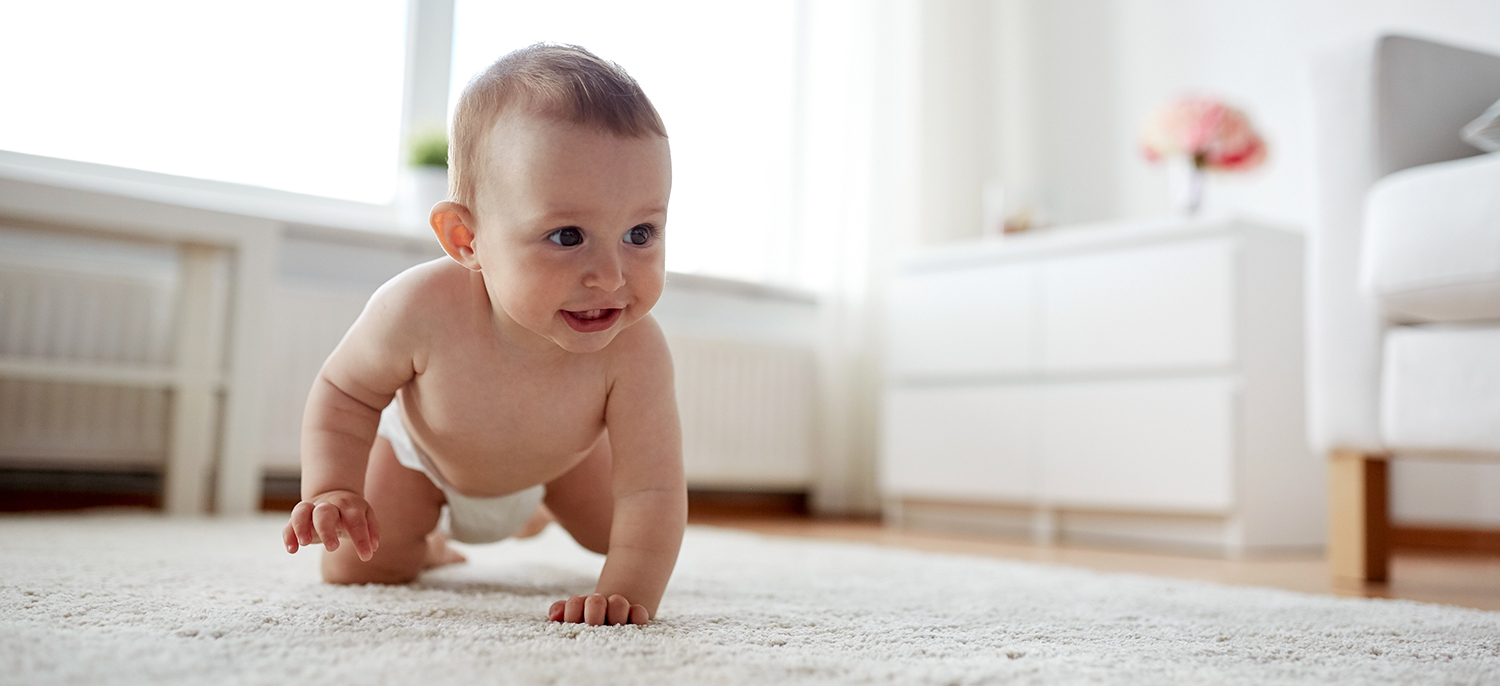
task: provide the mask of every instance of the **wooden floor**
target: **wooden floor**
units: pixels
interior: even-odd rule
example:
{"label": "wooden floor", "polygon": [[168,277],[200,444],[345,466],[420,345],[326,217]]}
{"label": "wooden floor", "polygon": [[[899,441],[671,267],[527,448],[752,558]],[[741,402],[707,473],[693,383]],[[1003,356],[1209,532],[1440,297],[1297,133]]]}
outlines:
{"label": "wooden floor", "polygon": [[763,534],[860,542],[911,549],[1070,565],[1105,572],[1130,573],[1244,585],[1272,587],[1296,591],[1354,597],[1395,598],[1454,605],[1487,610],[1500,610],[1500,556],[1489,555],[1399,552],[1393,557],[1389,584],[1334,585],[1323,559],[1310,556],[1236,561],[1066,546],[1044,547],[1003,539],[885,527],[877,522],[829,520],[790,516],[692,516],[691,523],[737,529]]}

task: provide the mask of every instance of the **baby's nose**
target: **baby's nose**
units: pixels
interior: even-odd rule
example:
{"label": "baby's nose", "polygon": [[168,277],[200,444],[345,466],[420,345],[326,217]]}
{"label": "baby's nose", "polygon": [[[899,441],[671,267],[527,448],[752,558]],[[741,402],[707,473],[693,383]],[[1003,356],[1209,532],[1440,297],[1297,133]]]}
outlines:
{"label": "baby's nose", "polygon": [[610,292],[617,290],[625,284],[625,278],[622,261],[619,256],[612,251],[600,251],[603,253],[590,262],[588,271],[584,274],[584,285],[591,288],[596,288]]}

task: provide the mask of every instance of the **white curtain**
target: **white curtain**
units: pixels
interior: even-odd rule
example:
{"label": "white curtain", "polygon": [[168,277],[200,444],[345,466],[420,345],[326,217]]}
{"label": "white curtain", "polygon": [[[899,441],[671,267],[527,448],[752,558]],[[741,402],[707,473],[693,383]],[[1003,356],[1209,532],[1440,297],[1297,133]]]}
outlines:
{"label": "white curtain", "polygon": [[813,507],[823,513],[862,514],[878,510],[878,425],[881,390],[880,307],[883,276],[892,257],[916,244],[919,233],[917,210],[920,4],[915,0],[805,0],[801,7],[798,157],[795,208],[797,231],[794,266],[798,280],[819,292],[824,308],[820,355],[819,456]]}

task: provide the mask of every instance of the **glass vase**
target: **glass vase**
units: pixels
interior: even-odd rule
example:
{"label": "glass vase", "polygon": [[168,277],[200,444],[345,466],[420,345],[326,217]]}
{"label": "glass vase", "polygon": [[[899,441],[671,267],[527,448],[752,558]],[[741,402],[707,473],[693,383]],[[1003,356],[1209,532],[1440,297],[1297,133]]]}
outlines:
{"label": "glass vase", "polygon": [[1170,206],[1174,215],[1189,217],[1197,215],[1202,206],[1205,178],[1205,171],[1195,163],[1191,156],[1173,156],[1167,160],[1168,181]]}

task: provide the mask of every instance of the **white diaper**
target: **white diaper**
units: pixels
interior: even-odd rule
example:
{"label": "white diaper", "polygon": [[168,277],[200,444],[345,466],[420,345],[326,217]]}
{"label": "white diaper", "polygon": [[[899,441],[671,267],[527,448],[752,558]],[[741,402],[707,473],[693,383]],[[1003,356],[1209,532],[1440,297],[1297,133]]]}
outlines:
{"label": "white diaper", "polygon": [[402,420],[399,400],[393,400],[381,414],[377,435],[390,441],[399,463],[406,467],[424,473],[445,495],[447,500],[440,526],[454,540],[467,543],[485,543],[498,541],[512,536],[524,526],[535,512],[545,493],[545,486],[538,485],[509,494],[491,497],[470,497],[456,491],[436,468],[427,455],[415,447]]}

